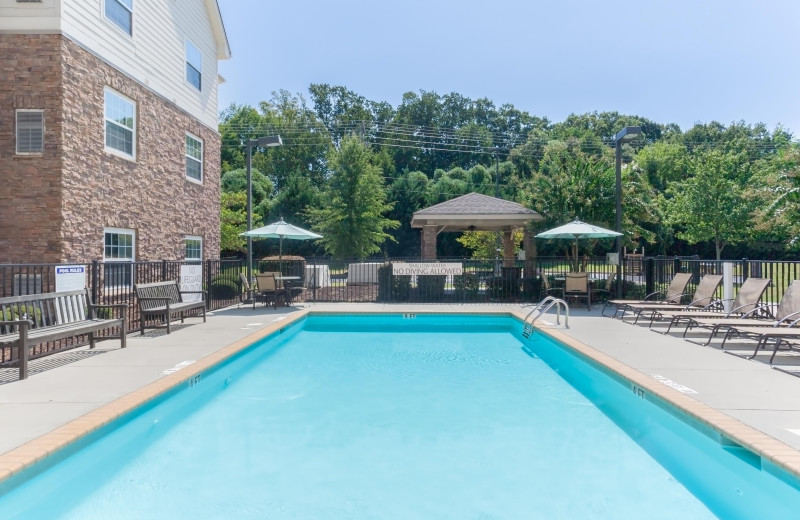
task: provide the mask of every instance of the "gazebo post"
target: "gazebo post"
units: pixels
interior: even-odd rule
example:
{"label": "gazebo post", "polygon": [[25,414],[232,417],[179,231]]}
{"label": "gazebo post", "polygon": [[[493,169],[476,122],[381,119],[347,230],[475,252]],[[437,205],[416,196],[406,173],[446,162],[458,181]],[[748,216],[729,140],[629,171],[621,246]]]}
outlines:
{"label": "gazebo post", "polygon": [[524,278],[534,278],[537,273],[537,258],[538,256],[536,242],[534,238],[534,234],[533,225],[530,223],[524,227],[523,244],[523,249],[525,253],[524,268]]}
{"label": "gazebo post", "polygon": [[435,260],[437,257],[437,244],[438,226],[434,225],[422,225],[421,242],[421,256],[423,260]]}
{"label": "gazebo post", "polygon": [[514,255],[514,251],[515,245],[513,241],[513,231],[505,231],[502,233],[503,253],[503,267],[513,267],[515,264]]}

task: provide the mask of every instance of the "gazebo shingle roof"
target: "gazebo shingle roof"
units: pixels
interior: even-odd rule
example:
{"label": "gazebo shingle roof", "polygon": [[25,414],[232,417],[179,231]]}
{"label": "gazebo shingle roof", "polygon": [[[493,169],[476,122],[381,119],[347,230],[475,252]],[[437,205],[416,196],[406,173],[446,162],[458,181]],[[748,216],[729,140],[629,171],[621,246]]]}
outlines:
{"label": "gazebo shingle roof", "polygon": [[420,228],[433,225],[438,227],[440,231],[511,231],[522,227],[531,221],[542,220],[541,215],[517,203],[473,192],[435,205],[415,212],[412,217],[411,228]]}
{"label": "gazebo shingle roof", "polygon": [[472,192],[418,211],[414,213],[415,216],[432,215],[507,215],[511,214],[524,215],[530,215],[534,220],[538,213],[517,203],[481,194]]}

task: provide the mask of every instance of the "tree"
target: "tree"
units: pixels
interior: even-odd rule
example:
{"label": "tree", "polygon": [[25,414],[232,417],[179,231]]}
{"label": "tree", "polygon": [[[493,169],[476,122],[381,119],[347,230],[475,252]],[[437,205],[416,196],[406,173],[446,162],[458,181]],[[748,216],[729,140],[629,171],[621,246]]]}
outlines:
{"label": "tree", "polygon": [[331,153],[329,161],[332,172],[328,187],[323,197],[321,207],[307,209],[307,214],[314,227],[323,237],[319,241],[326,251],[337,258],[362,258],[380,251],[380,246],[388,239],[393,239],[385,230],[399,227],[399,221],[389,219],[385,215],[393,206],[386,202],[386,195],[380,169],[371,162],[373,152],[359,139],[352,135],[344,138],[338,151]]}
{"label": "tree", "polygon": [[[271,198],[273,194],[273,183],[257,169],[251,169],[252,199],[252,204],[253,218],[261,221],[265,220],[270,211],[271,203]],[[247,181],[246,169],[238,169],[229,171],[223,174],[221,178],[221,187],[223,192],[232,193],[239,193],[243,194],[246,201]]]}
{"label": "tree", "polygon": [[693,175],[681,183],[674,183],[668,187],[667,193],[671,198],[664,198],[666,223],[682,227],[676,236],[692,244],[705,241],[713,241],[717,260],[721,259],[721,253],[726,246],[744,241],[750,235],[753,204],[746,199],[743,187],[737,180],[741,177],[740,172],[742,168],[741,159],[734,154],[716,150],[702,151],[692,159],[691,168]]}
{"label": "tree", "polygon": [[[469,231],[462,234],[456,241],[472,252],[472,258],[479,259],[491,259],[498,256],[502,256],[502,252],[497,252],[498,242],[498,233],[489,231]],[[515,245],[515,253],[520,250],[519,244],[523,241],[524,230],[518,229],[513,231],[512,236],[512,240]]]}
{"label": "tree", "polygon": [[[221,196],[220,232],[221,236],[220,251],[241,253],[245,252],[246,239],[238,235],[246,231],[246,194],[243,192],[228,192],[222,191]],[[262,225],[260,222],[255,225]]]}

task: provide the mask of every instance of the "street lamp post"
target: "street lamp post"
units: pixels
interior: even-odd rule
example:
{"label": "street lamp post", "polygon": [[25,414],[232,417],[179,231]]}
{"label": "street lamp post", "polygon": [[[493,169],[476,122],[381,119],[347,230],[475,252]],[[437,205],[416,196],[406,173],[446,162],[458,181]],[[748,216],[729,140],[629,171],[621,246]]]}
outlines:
{"label": "street lamp post", "polygon": [[[626,126],[614,136],[615,146],[615,164],[616,186],[616,224],[615,231],[622,233],[622,188],[621,173],[622,153],[621,149],[622,141],[633,137],[642,133],[642,126]],[[617,263],[617,297],[621,299],[623,286],[622,273],[622,264],[623,260],[622,253],[622,235],[616,237]]]}
{"label": "street lamp post", "polygon": [[[247,204],[246,210],[247,216],[247,231],[252,230],[252,149],[255,147],[271,147],[282,146],[282,141],[280,135],[260,137],[256,139],[249,139],[245,142],[246,152]],[[247,236],[247,276],[248,282],[252,282],[252,237]]]}

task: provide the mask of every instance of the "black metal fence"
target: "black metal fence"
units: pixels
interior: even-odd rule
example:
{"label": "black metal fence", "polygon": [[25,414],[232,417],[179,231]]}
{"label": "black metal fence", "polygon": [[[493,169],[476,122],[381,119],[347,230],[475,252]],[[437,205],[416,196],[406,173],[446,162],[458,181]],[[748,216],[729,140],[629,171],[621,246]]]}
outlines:
{"label": "black metal fence", "polygon": [[[443,271],[425,275],[400,275],[393,273],[393,265],[400,263],[420,263],[419,258],[402,258],[363,260],[337,260],[326,258],[262,260],[253,265],[256,272],[279,271],[285,276],[294,277],[293,285],[302,288],[296,299],[314,302],[372,302],[395,303],[409,302],[482,303],[535,302],[541,299],[542,278],[547,277],[551,286],[558,286],[575,266],[570,260],[563,257],[539,257],[532,263],[516,260],[511,266],[498,259],[439,258],[437,263],[458,263],[460,271]],[[193,283],[207,291],[207,309],[213,310],[239,303],[245,298],[240,275],[246,272],[245,261],[235,260],[128,262],[93,262],[73,265],[82,266],[86,274],[86,283],[95,304],[128,304],[128,328],[138,323],[139,313],[134,291],[134,284],[180,279],[190,270]],[[653,292],[665,290],[676,272],[694,273],[687,291],[692,292],[704,273],[722,274],[725,262],[729,263],[735,288],[750,276],[768,277],[773,281],[763,296],[764,301],[777,303],[792,280],[800,279],[800,262],[751,260],[719,261],[680,257],[625,258],[621,281],[623,298],[638,298]],[[0,264],[0,297],[51,292],[57,290],[56,269],[62,264]],[[617,271],[617,265],[604,258],[583,258],[577,268],[588,273],[594,287],[604,287],[609,276]],[[41,355],[82,344],[80,337],[77,342],[64,342],[40,349]],[[0,352],[0,365],[11,360]],[[722,298],[721,286],[717,295]]]}

